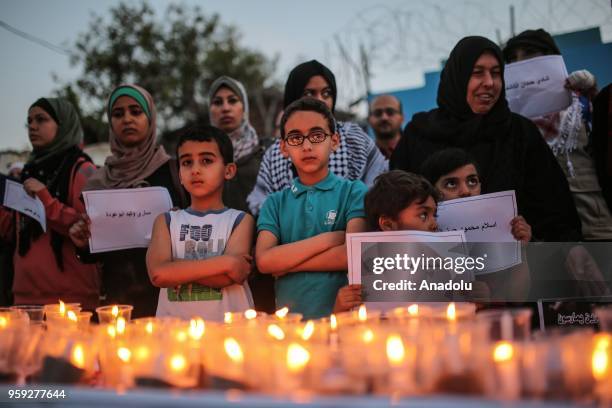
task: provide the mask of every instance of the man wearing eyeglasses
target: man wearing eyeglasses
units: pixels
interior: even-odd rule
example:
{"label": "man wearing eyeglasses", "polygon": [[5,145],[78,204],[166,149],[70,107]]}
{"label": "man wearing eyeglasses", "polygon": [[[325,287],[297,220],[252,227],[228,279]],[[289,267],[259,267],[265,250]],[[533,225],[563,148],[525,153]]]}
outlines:
{"label": "man wearing eyeglasses", "polygon": [[401,127],[404,119],[403,115],[401,102],[395,97],[391,95],[382,95],[375,98],[372,102],[370,106],[368,121],[375,134],[375,142],[382,154],[389,159],[401,136]]}

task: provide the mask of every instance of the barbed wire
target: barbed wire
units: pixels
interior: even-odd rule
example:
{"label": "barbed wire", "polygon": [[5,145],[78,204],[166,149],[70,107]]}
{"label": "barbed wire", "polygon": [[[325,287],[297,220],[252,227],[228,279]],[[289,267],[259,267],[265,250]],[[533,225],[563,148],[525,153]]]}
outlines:
{"label": "barbed wire", "polygon": [[530,28],[543,28],[554,34],[599,26],[603,30],[612,30],[612,8],[609,0],[550,0],[546,1],[518,0],[492,1],[480,0],[468,0],[460,2],[437,0],[409,1],[399,6],[391,7],[387,5],[372,6],[358,12],[347,21],[324,46],[326,59],[335,73],[340,86],[339,105],[344,106],[364,96],[366,91],[366,80],[362,67],[362,54],[366,55],[370,74],[374,79],[386,75],[410,71],[425,71],[439,69],[443,60],[460,38],[469,35],[483,35],[497,42],[504,42],[512,36],[509,7],[514,6],[515,34]]}

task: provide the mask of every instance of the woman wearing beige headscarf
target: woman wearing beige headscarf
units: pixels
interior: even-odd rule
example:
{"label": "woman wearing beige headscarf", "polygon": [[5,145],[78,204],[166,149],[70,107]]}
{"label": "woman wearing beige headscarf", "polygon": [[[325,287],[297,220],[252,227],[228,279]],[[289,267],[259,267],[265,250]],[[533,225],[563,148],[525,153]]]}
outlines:
{"label": "woman wearing beige headscarf", "polygon": [[[156,144],[156,111],[154,102],[150,94],[142,88],[135,85],[121,85],[112,92],[108,102],[109,136],[112,155],[107,158],[103,167],[90,178],[84,190],[100,190],[160,186],[168,189],[174,206],[185,207],[188,203],[178,178],[178,170],[176,164],[165,151],[163,147]],[[103,269],[103,290],[106,295],[105,304],[134,304],[133,317],[155,315],[159,290],[152,285],[149,279],[145,262],[146,248],[136,248],[102,253],[94,256],[86,252],[81,255],[81,260],[94,261],[101,261]],[[86,250],[89,231],[88,223],[84,220],[74,225],[70,231],[70,236],[76,245]]]}
{"label": "woman wearing beige headscarf", "polygon": [[246,198],[253,188],[255,184],[263,153],[258,136],[249,119],[249,106],[247,93],[242,83],[228,76],[221,76],[212,83],[209,92],[209,116],[211,124],[228,134],[232,142],[237,170],[237,176],[225,183],[223,194],[223,201],[227,207],[248,211]]}

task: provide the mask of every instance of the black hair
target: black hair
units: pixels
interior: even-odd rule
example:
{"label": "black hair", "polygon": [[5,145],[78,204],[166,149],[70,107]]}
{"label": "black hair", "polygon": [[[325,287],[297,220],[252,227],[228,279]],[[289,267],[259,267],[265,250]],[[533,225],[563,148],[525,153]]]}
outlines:
{"label": "black hair", "polygon": [[179,160],[178,150],[186,141],[207,142],[214,141],[218,145],[224,164],[234,163],[234,155],[232,142],[227,134],[218,128],[213,126],[200,124],[195,124],[182,129],[177,132],[178,141],[176,149],[176,156]]}
{"label": "black hair", "polygon": [[379,95],[374,98],[373,98],[371,103],[369,103],[368,110],[368,116],[372,114],[372,105],[375,100],[382,96],[390,96],[394,98],[398,103],[398,107],[399,113],[403,115],[403,106],[402,102],[399,98],[394,95],[388,94],[384,94],[386,95]]}
{"label": "black hair", "polygon": [[301,111],[309,111],[319,113],[325,118],[328,123],[328,126],[331,133],[336,133],[336,122],[334,117],[326,104],[319,100],[311,97],[305,97],[297,100],[288,105],[284,111],[280,124],[281,138],[285,139],[285,125],[291,115],[296,112]]}
{"label": "black hair", "polygon": [[378,223],[380,216],[386,216],[396,220],[398,214],[414,202],[423,203],[431,196],[437,204],[440,197],[439,193],[425,178],[420,175],[399,170],[392,170],[378,176],[375,180],[374,184],[366,194],[364,200],[366,219],[371,230],[380,230]]}
{"label": "black hair", "polygon": [[473,157],[465,150],[458,148],[448,148],[439,151],[433,154],[426,159],[421,166],[420,172],[431,184],[435,185],[440,178],[459,168],[471,164],[473,165],[480,176],[480,172],[477,163]]}

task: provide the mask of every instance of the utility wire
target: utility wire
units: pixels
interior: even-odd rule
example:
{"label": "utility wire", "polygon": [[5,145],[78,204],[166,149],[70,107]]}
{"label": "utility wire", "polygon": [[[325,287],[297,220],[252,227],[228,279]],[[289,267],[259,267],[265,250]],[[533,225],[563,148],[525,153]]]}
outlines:
{"label": "utility wire", "polygon": [[0,27],[1,27],[14,34],[29,41],[33,42],[55,52],[66,56],[70,56],[69,51],[61,47],[55,45],[47,41],[27,33],[16,28],[1,20],[0,21]]}

